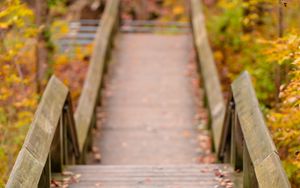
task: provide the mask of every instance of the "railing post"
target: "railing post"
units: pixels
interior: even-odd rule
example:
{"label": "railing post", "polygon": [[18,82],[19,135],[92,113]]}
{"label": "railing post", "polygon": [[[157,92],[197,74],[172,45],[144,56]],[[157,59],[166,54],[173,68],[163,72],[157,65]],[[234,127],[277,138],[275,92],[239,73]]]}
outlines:
{"label": "railing post", "polygon": [[228,101],[227,103],[225,115],[222,128],[222,132],[220,142],[219,144],[218,157],[221,161],[226,163],[230,163],[231,159],[231,143],[232,139],[231,137],[232,121],[231,115],[234,107],[234,102],[232,98],[232,96],[230,96]]}
{"label": "railing post", "polygon": [[70,152],[71,152],[69,147],[68,138],[68,122],[67,111],[69,107],[66,105],[63,110],[62,116],[64,117],[62,119],[63,123],[62,132],[62,136],[63,140],[62,138],[63,156],[63,164],[70,164],[71,157],[70,156]]}
{"label": "railing post", "polygon": [[64,108],[64,119],[66,127],[65,125],[64,127],[65,131],[64,135],[66,139],[64,139],[64,146],[66,155],[65,156],[65,164],[75,164],[79,159],[81,154],[79,150],[77,134],[77,132],[74,119],[73,116],[73,112],[72,101],[70,95],[69,95],[67,99],[67,102]]}
{"label": "railing post", "polygon": [[227,124],[226,126],[228,127],[228,135],[226,139],[227,141],[225,143],[225,149],[223,162],[228,163],[232,162],[231,161],[232,155],[232,151],[234,143],[231,142],[233,142],[231,132],[233,131],[231,131],[233,127],[232,127],[233,125],[231,115],[232,117],[232,113],[234,109],[233,108],[232,102],[230,102],[229,107],[229,111],[227,115],[228,115]]}
{"label": "railing post", "polygon": [[248,150],[245,143],[243,143],[244,147],[243,148],[243,184],[244,184],[243,188],[258,188],[258,184],[253,164],[251,161]]}
{"label": "railing post", "polygon": [[236,155],[237,151],[235,150],[237,150],[236,145],[237,144],[236,141],[236,131],[235,131],[237,124],[236,126],[235,115],[235,110],[234,107],[231,111],[229,119],[230,117],[231,121],[231,136],[230,140],[231,138],[230,145],[231,143],[230,149],[231,147],[230,152],[230,162],[231,164],[234,168],[235,170],[236,164]]}
{"label": "railing post", "polygon": [[89,128],[85,142],[81,155],[80,162],[78,163],[85,164],[86,162],[86,157],[89,151],[91,151],[93,146],[93,136],[92,132],[93,130],[96,126],[96,110],[94,110],[92,116],[91,123],[89,127]]}
{"label": "railing post", "polygon": [[231,153],[230,162],[235,170],[242,170],[243,168],[243,138],[242,133],[239,122],[237,113],[235,110],[235,108],[233,108],[231,115],[231,120],[232,124],[231,125]]}
{"label": "railing post", "polygon": [[54,138],[52,142],[50,152],[48,153],[52,153],[51,156],[51,162],[53,165],[51,166],[51,170],[54,172],[62,172],[62,168],[64,160],[63,143],[63,128],[64,124],[63,119],[63,111],[60,116],[57,128],[55,132]]}
{"label": "railing post", "polygon": [[46,162],[43,170],[38,184],[38,188],[50,188],[51,180],[51,160],[50,153],[49,155]]}
{"label": "railing post", "polygon": [[50,188],[51,172],[61,172],[63,164],[69,163],[69,156],[80,158],[80,153],[79,144],[77,138],[77,133],[75,123],[73,116],[72,105],[69,91],[63,83],[54,76],[52,76],[47,86],[40,102],[29,130],[21,150],[19,153],[6,185],[6,187],[15,188],[24,187],[29,188],[33,187],[46,188]]}
{"label": "railing post", "polygon": [[93,146],[93,129],[97,128],[96,127],[97,120],[96,111],[97,106],[96,106],[93,113],[91,124],[90,129],[88,135],[90,136],[87,139],[87,151],[91,151]]}

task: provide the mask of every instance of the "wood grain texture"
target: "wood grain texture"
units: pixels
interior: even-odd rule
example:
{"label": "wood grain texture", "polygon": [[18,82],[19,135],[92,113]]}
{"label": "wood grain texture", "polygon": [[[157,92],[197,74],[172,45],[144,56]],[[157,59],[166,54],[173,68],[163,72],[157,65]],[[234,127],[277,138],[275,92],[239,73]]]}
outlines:
{"label": "wood grain texture", "polygon": [[232,85],[232,91],[235,103],[236,112],[237,112],[243,134],[246,146],[248,150],[250,158],[254,166],[255,171],[258,181],[259,187],[285,188],[290,186],[288,179],[282,166],[275,147],[266,125],[262,114],[259,108],[259,104],[254,91],[249,74],[245,71],[241,76],[234,81]]}
{"label": "wood grain texture", "polygon": [[[197,74],[196,70],[190,70],[189,67],[196,64],[193,57],[189,56],[193,48],[191,34],[170,35],[154,33],[123,33],[118,35],[118,39],[113,52],[113,56],[110,60],[109,74],[107,78],[106,87],[113,94],[110,96],[103,96],[101,110],[98,116],[98,127],[101,120],[101,114],[107,114],[104,122],[100,124],[101,130],[101,134],[95,134],[94,146],[99,148],[101,152],[101,164],[106,165],[117,164],[132,165],[149,164],[147,165],[164,164],[185,164],[196,163],[196,158],[205,153],[194,150],[198,147],[196,140],[198,134],[195,128],[196,122],[194,118],[197,113],[197,101],[202,99],[192,91],[195,89],[186,73],[189,72],[190,75]],[[125,148],[122,143],[127,143]],[[186,132],[189,136],[183,136]],[[96,162],[92,157],[92,162]]]}
{"label": "wood grain texture", "polygon": [[91,59],[87,75],[77,109],[75,113],[75,120],[77,128],[78,134],[78,138],[80,151],[82,151],[84,147],[87,135],[91,125],[94,114],[94,112],[98,99],[101,83],[103,75],[103,69],[108,55],[110,43],[113,34],[113,30],[117,22],[118,22],[119,0],[112,0],[108,1],[101,21],[101,27],[98,28],[96,36],[94,50]]}
{"label": "wood grain texture", "polygon": [[202,11],[202,7],[201,0],[191,0],[192,19],[192,23],[194,39],[196,50],[199,60],[200,67],[205,87],[206,96],[208,100],[208,102],[211,118],[211,123],[213,134],[213,138],[215,150],[218,151],[221,136],[223,121],[225,113],[225,103],[222,94],[221,87],[215,63],[213,57],[212,51],[210,47],[206,30],[205,25],[205,19]]}
{"label": "wood grain texture", "polygon": [[[217,187],[221,188],[225,188],[226,184],[220,182],[227,180],[228,184],[241,181],[241,177],[237,176],[237,175],[228,164],[202,164],[200,165],[137,165],[93,165],[69,166],[66,170],[73,173],[73,176],[80,175],[77,182],[70,183],[69,187],[86,187],[121,188],[142,188],[140,187],[155,188],[177,187],[186,188],[213,188]],[[54,179],[68,179],[67,177],[57,174]],[[216,172],[221,172],[224,176],[223,178],[219,178]]]}
{"label": "wood grain texture", "polygon": [[54,76],[50,80],[45,91],[34,117],[34,119],[31,125],[22,148],[18,156],[15,164],[13,168],[6,186],[10,188],[14,187],[18,188],[20,187],[24,188],[28,188],[37,187],[41,175],[48,157],[50,148],[58,123],[60,117],[68,94],[68,88]]}

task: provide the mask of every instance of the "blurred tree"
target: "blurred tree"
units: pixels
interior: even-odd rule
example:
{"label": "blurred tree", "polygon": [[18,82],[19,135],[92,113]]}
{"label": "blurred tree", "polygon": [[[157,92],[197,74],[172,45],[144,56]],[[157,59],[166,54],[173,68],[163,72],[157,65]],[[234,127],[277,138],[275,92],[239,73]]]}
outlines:
{"label": "blurred tree", "polygon": [[147,19],[147,1],[145,0],[137,0],[133,1],[133,4],[134,10],[136,13],[136,19],[141,20]]}
{"label": "blurred tree", "polygon": [[45,80],[46,73],[48,66],[49,57],[48,48],[47,44],[50,37],[49,28],[49,21],[48,17],[49,11],[48,1],[42,0],[35,0],[35,5],[36,23],[38,27],[39,32],[37,37],[36,54],[36,78],[37,92],[40,93],[42,89],[44,80]]}

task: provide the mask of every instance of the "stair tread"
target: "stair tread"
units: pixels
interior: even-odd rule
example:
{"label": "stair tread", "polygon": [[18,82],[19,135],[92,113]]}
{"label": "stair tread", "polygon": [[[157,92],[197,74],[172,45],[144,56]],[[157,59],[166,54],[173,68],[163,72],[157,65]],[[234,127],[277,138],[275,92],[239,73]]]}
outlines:
{"label": "stair tread", "polygon": [[115,188],[115,187],[124,188],[130,187],[137,188],[187,188],[202,187],[207,188],[238,187],[236,184],[241,181],[241,175],[234,172],[229,164],[201,164],[197,165],[193,164],[194,165],[78,165],[65,167],[65,172],[62,174],[56,174],[53,176],[54,182],[58,182],[73,188],[88,187],[86,188],[92,187]]}

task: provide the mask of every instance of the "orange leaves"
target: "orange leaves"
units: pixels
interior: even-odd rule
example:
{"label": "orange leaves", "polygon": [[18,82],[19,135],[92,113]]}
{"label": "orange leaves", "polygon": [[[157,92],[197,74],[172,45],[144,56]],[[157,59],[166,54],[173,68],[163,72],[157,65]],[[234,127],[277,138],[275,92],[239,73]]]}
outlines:
{"label": "orange leaves", "polygon": [[224,56],[222,52],[223,51],[215,51],[214,54],[215,61],[220,62],[222,62],[224,60]]}
{"label": "orange leaves", "polygon": [[88,45],[85,49],[83,46],[80,48],[75,48],[74,51],[74,55],[68,54],[63,54],[57,53],[54,57],[54,64],[53,66],[55,74],[70,88],[72,96],[73,101],[75,102],[75,107],[76,105],[77,99],[79,98],[85,77],[87,71],[88,65],[88,60],[90,56],[92,51],[92,47]]}
{"label": "orange leaves", "polygon": [[266,41],[260,40],[260,42],[266,46],[266,51],[265,49],[264,53],[267,57],[269,62],[275,62],[281,64],[287,63],[296,64],[294,65],[299,64],[300,60],[300,37],[296,34],[290,34],[286,36],[285,37],[274,40],[270,41],[272,40]]}
{"label": "orange leaves", "polygon": [[270,49],[265,53],[269,56],[269,61],[284,65],[290,68],[286,74],[288,74],[288,79],[285,84],[280,87],[280,95],[279,93],[280,102],[277,107],[271,110],[268,115],[268,122],[273,133],[273,138],[278,148],[280,156],[284,159],[284,166],[291,181],[296,185],[300,185],[300,172],[297,170],[300,166],[299,156],[295,154],[300,151],[300,145],[299,147],[300,137],[300,74],[300,37],[292,34],[283,38],[270,42]]}
{"label": "orange leaves", "polygon": [[142,19],[151,20],[156,19],[162,21],[162,22],[175,21],[185,22],[188,21],[188,16],[186,8],[186,1],[184,0],[165,0],[161,1],[147,0],[122,0],[123,3],[122,8],[123,6],[122,18],[126,20],[138,19]]}
{"label": "orange leaves", "polygon": [[173,14],[177,15],[181,15],[184,14],[184,10],[185,11],[183,6],[179,5],[175,5],[177,6],[174,6],[172,10]]}

